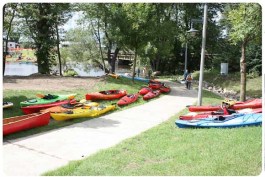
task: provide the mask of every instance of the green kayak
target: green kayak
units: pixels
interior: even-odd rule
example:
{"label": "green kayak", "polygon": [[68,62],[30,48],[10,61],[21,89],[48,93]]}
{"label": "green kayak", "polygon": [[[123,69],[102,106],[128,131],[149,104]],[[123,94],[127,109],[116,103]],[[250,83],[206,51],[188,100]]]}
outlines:
{"label": "green kayak", "polygon": [[70,99],[73,99],[74,98],[76,94],[60,95],[53,95],[47,94],[49,95],[43,95],[43,97],[42,98],[38,98],[24,101],[19,103],[21,107],[34,105],[41,104],[47,104],[52,103],[58,101]]}

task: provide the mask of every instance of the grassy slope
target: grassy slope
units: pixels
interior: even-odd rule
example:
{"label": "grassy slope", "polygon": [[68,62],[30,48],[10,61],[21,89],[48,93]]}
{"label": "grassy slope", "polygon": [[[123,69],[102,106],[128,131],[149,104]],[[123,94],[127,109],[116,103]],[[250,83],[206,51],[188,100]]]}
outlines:
{"label": "grassy slope", "polygon": [[[229,73],[227,77],[226,75],[225,77],[220,75],[219,71],[205,71],[204,74],[204,80],[210,83],[212,83],[216,86],[217,86],[228,89],[229,90],[233,90],[237,92],[238,93],[240,93],[240,73]],[[248,77],[247,76],[246,94],[247,96],[256,97],[258,98],[262,96],[262,76],[254,78]],[[194,79],[198,80],[199,78],[199,71],[193,73],[193,75]]]}
{"label": "grassy slope", "polygon": [[[116,79],[109,77],[107,77],[106,81],[102,83],[97,84],[95,87],[90,90],[79,89],[77,90],[63,90],[54,92],[44,91],[38,90],[40,91],[30,90],[4,90],[3,95],[3,101],[9,101],[14,103],[14,107],[9,109],[3,109],[3,118],[15,116],[24,115],[20,107],[19,103],[26,100],[33,99],[37,93],[48,94],[48,93],[53,94],[64,94],[77,93],[76,99],[80,100],[85,98],[85,94],[89,92],[99,91],[113,89],[123,89],[127,90],[128,94],[137,93],[142,86],[146,86],[146,84],[142,82],[135,81],[134,85],[130,80],[122,78]],[[16,138],[23,137],[37,133],[46,131],[66,126],[79,122],[84,121],[88,119],[77,119],[65,121],[54,121],[52,118],[48,126],[40,127],[8,135],[4,137],[4,140],[12,139]],[[114,111],[119,111],[125,109],[141,104],[143,104],[146,102],[140,97],[136,102],[124,107],[119,107]],[[111,101],[97,101],[102,104],[106,104],[106,105],[118,102],[116,99]]]}
{"label": "grassy slope", "polygon": [[[176,127],[174,123],[178,116],[187,112],[187,109],[183,111],[169,120],[139,135],[124,141],[116,146],[99,152],[83,160],[70,162],[72,163],[56,170],[43,174],[46,175],[53,175],[62,176],[66,175],[75,176],[105,175],[109,176],[113,175],[130,176],[134,175],[141,176],[156,176],[160,175],[187,176],[204,176],[208,175],[213,176],[217,175],[222,176],[244,175],[245,176],[259,175],[261,172],[262,158],[261,160],[262,150],[262,127],[250,127],[231,129],[180,129]],[[204,91],[204,103],[209,104],[220,103],[221,98],[211,93]]]}

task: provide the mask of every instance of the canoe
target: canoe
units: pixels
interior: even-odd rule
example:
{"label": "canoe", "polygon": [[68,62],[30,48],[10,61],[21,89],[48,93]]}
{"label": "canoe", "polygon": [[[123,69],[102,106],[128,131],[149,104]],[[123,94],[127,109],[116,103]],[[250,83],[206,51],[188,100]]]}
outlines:
{"label": "canoe", "polygon": [[127,93],[127,91],[125,90],[106,90],[108,91],[103,91],[91,93],[86,94],[86,100],[109,100],[118,99],[126,95]]}
{"label": "canoe", "polygon": [[13,103],[11,102],[3,102],[3,108],[6,109],[4,108],[9,108],[13,107]]}
{"label": "canoe", "polygon": [[42,126],[48,125],[48,124],[50,120],[50,113],[48,112],[44,113],[36,113],[25,115],[7,118],[4,118],[3,121],[3,135],[6,135],[21,131],[25,130]]}
{"label": "canoe", "polygon": [[[135,80],[148,83],[150,80],[150,79],[143,78],[139,77],[134,77],[134,81]],[[132,80],[132,78],[133,77],[129,76],[123,74],[118,76],[125,78]]]}
{"label": "canoe", "polygon": [[136,101],[138,99],[139,95],[137,94],[128,94],[130,95],[126,95],[120,99],[117,103],[119,106],[127,105],[132,103]]}
{"label": "canoe", "polygon": [[107,112],[115,109],[115,105],[110,105],[106,106],[102,106],[86,108],[78,108],[74,109],[71,111],[66,112],[62,113],[51,113],[51,117],[56,120],[58,121],[69,120],[67,119],[84,118],[91,118],[96,117]]}
{"label": "canoe", "polygon": [[163,85],[163,86],[159,88],[160,92],[163,93],[169,93],[171,90],[172,89],[168,86]]}
{"label": "canoe", "polygon": [[97,106],[100,104],[96,102],[78,103],[78,102],[75,104],[65,104],[58,106],[51,107],[46,109],[41,110],[41,112],[59,113],[70,111],[79,107],[88,108],[89,108],[93,106]]}
{"label": "canoe", "polygon": [[152,89],[148,87],[144,87],[140,89],[139,93],[140,95],[144,95],[151,91],[152,91]]}
{"label": "canoe", "polygon": [[196,119],[190,120],[176,120],[176,125],[180,128],[231,128],[249,126],[257,126],[262,124],[262,113],[258,113],[250,114],[238,113],[240,114],[235,114],[227,116],[220,116],[217,118]]}
{"label": "canoe", "polygon": [[[57,101],[52,103],[44,104],[33,105],[29,106],[21,107],[21,111],[22,110],[24,114],[30,114],[38,112],[40,112],[40,110],[45,109],[56,106],[59,106],[64,104],[68,104],[70,100],[64,100],[60,101]],[[74,101],[76,100],[71,100]]]}
{"label": "canoe", "polygon": [[[251,99],[253,100],[244,101],[246,102],[241,102],[237,101],[235,104],[230,107],[230,109],[238,110],[240,109],[251,108],[255,109],[253,108],[262,108],[262,99]],[[212,111],[216,111],[221,109],[221,106],[215,106],[209,105],[207,106],[187,106],[190,112],[199,112]]]}
{"label": "canoe", "polygon": [[46,97],[42,98],[38,98],[25,101],[21,102],[20,103],[21,107],[34,105],[43,104],[53,103],[57,101],[67,100],[68,99],[72,99],[74,98],[76,94],[70,94],[66,95],[47,95]]}
{"label": "canoe", "polygon": [[[223,110],[219,110],[217,111],[202,112],[198,113],[200,112],[189,112],[189,113],[185,115],[181,115],[179,118],[179,119],[184,120],[200,119],[207,118],[212,118],[220,116],[227,116],[225,115]],[[238,110],[234,113],[262,113],[262,108],[257,108],[253,109],[251,108],[245,108],[247,109]]]}
{"label": "canoe", "polygon": [[159,90],[155,90],[155,91],[148,92],[147,94],[143,96],[144,101],[145,100],[148,100],[158,96],[160,95],[160,91]]}

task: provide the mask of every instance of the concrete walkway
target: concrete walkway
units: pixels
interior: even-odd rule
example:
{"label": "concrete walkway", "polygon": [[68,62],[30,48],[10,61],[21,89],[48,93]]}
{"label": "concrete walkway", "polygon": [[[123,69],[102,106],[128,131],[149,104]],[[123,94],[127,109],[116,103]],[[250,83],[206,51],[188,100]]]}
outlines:
{"label": "concrete walkway", "polygon": [[34,176],[40,175],[45,172],[65,165],[73,160],[78,160],[88,156],[101,150],[115,145],[128,138],[132,137],[165,121],[183,109],[188,105],[195,103],[197,96],[197,92],[194,90],[186,90],[184,85],[170,82],[167,84],[170,85],[172,89],[171,93],[160,98],[149,102],[143,105],[138,106],[122,111],[112,113],[98,118],[92,119],[66,127],[38,134],[23,138],[8,141],[3,143],[3,172],[5,175]]}

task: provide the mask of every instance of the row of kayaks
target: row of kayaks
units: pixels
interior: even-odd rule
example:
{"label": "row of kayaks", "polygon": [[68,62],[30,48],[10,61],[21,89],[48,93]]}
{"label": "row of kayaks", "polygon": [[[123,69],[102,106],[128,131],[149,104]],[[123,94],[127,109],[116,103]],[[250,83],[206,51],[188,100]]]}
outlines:
{"label": "row of kayaks", "polygon": [[[83,118],[90,118],[97,117],[110,111],[116,109],[116,104],[105,105],[101,105],[93,100],[109,100],[118,99],[120,100],[116,103],[120,106],[127,105],[134,102],[138,99],[140,95],[147,96],[149,95],[149,99],[153,98],[150,93],[157,92],[161,91],[156,89],[152,89],[144,95],[139,93],[133,94],[127,94],[126,90],[111,90],[89,93],[85,95],[85,99],[77,102],[74,98],[77,94],[59,95],[43,95],[39,94],[37,98],[24,101],[20,103],[21,109],[25,115],[8,118],[3,119],[3,134],[6,135],[20,131],[41,126],[48,125],[50,117],[58,121],[62,121],[70,119]],[[161,85],[162,88],[162,82]]]}
{"label": "row of kayaks", "polygon": [[262,124],[262,99],[254,99],[243,102],[239,102],[235,101],[232,105],[229,106],[229,109],[223,108],[220,106],[210,106],[212,105],[204,106],[187,106],[190,112],[185,115],[181,115],[178,120],[175,121],[175,124],[180,128],[227,128],[238,127],[258,125]]}

